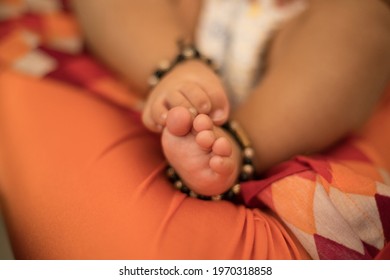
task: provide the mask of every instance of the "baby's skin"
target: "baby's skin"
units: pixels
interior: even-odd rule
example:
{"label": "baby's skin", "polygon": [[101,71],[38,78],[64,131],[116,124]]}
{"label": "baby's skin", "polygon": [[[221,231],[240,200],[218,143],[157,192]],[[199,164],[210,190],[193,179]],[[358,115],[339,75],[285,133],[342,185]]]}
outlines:
{"label": "baby's skin", "polygon": [[217,195],[224,192],[234,185],[238,175],[241,163],[240,149],[233,138],[219,126],[228,120],[229,112],[229,106],[228,99],[220,79],[213,70],[201,61],[191,60],[178,65],[165,76],[150,93],[143,112],[143,121],[147,128],[155,132],[162,133],[162,143],[163,151],[168,161],[180,176],[183,182],[194,192],[204,195]]}

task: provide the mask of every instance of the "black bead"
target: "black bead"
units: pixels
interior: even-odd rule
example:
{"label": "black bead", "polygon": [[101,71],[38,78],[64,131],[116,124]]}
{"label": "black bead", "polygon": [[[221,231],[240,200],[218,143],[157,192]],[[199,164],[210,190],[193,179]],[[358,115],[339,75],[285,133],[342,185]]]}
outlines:
{"label": "black bead", "polygon": [[200,53],[197,49],[193,48],[194,54],[194,58],[198,58],[197,59],[201,58],[201,54]]}
{"label": "black bead", "polygon": [[228,199],[229,200],[233,199],[235,195],[233,191],[231,190],[230,190],[225,194],[224,199]]}
{"label": "black bead", "polygon": [[248,174],[242,173],[240,175],[240,182],[245,182],[251,179],[252,176]]}
{"label": "black bead", "polygon": [[183,54],[180,54],[177,56],[177,60],[176,58],[175,64],[177,64],[185,60],[186,58]]}
{"label": "black bead", "polygon": [[155,77],[159,79],[160,79],[165,75],[166,71],[162,70],[156,70],[154,74]]}
{"label": "black bead", "polygon": [[211,200],[211,197],[209,196],[202,195],[198,195],[198,198],[202,200],[209,201]]}
{"label": "black bead", "polygon": [[168,178],[170,182],[174,183],[175,182],[179,180],[180,180],[180,178],[175,171],[171,172],[169,169],[169,167],[166,172]]}
{"label": "black bead", "polygon": [[183,185],[183,187],[181,189],[182,192],[186,194],[189,194],[190,192],[190,190],[187,186]]}

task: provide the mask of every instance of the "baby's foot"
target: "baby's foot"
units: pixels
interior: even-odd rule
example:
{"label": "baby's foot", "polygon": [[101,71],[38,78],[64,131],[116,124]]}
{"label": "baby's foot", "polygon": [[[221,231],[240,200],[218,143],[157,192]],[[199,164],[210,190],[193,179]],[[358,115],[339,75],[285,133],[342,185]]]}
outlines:
{"label": "baby's foot", "polygon": [[168,161],[180,176],[183,181],[190,189],[199,194],[210,196],[223,193],[233,186],[237,178],[241,163],[240,158],[240,149],[228,133],[218,126],[215,126],[209,116],[202,114],[198,115],[194,118],[187,108],[181,107],[175,107],[168,112],[166,126],[162,135],[162,142],[163,150]]}

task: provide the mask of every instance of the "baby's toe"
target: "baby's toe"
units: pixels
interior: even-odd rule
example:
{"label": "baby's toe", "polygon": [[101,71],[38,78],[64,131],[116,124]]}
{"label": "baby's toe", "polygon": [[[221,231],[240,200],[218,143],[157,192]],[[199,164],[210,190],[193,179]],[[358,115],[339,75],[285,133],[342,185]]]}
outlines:
{"label": "baby's toe", "polygon": [[172,109],[168,111],[166,121],[166,126],[170,133],[176,136],[184,136],[190,132],[192,128],[192,115],[188,109],[184,107],[178,107],[172,108]]}
{"label": "baby's toe", "polygon": [[167,107],[162,104],[156,104],[151,111],[153,122],[158,126],[162,127],[166,125],[166,121],[168,113]]}
{"label": "baby's toe", "polygon": [[227,175],[232,173],[234,169],[235,165],[235,164],[232,158],[216,155],[212,157],[211,156],[209,164],[211,169],[215,172],[222,175]]}
{"label": "baby's toe", "polygon": [[217,155],[227,157],[231,156],[232,152],[232,145],[230,141],[227,138],[223,137],[218,137],[220,138],[216,139],[212,147],[212,150],[215,155]]}
{"label": "baby's toe", "polygon": [[213,145],[216,139],[214,132],[211,130],[203,130],[196,135],[196,141],[197,143],[202,149],[211,151]]}
{"label": "baby's toe", "polygon": [[208,95],[202,88],[195,84],[191,83],[192,84],[187,84],[183,85],[180,89],[180,91],[187,99],[197,111],[199,113],[204,114],[208,114],[210,111],[212,106],[211,103],[210,99]]}
{"label": "baby's toe", "polygon": [[195,131],[200,132],[204,130],[212,130],[213,128],[213,123],[209,116],[204,114],[200,114],[196,116],[193,123],[193,128],[194,126]]}

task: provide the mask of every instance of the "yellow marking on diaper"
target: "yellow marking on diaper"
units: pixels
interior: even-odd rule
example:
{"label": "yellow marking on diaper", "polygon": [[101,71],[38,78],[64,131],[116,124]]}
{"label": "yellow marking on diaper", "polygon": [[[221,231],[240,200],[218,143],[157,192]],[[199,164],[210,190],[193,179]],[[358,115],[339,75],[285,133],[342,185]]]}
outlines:
{"label": "yellow marking on diaper", "polygon": [[250,1],[250,8],[248,12],[248,16],[253,17],[259,16],[262,12],[262,8],[260,3],[257,1]]}

